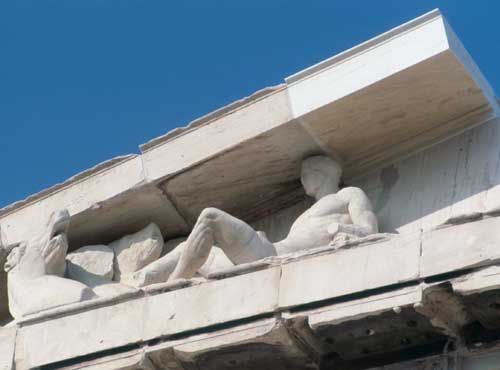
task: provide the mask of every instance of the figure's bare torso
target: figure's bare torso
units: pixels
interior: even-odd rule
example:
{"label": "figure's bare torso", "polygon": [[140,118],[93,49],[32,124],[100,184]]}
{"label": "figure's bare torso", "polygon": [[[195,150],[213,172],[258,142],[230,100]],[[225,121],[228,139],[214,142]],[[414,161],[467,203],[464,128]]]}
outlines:
{"label": "figure's bare torso", "polygon": [[287,253],[302,249],[307,249],[327,245],[332,241],[332,235],[328,231],[329,226],[336,223],[343,224],[353,224],[349,212],[349,205],[351,198],[357,194],[361,190],[356,188],[345,188],[334,194],[327,195],[318,201],[307,210],[294,222],[286,239],[275,244],[278,254]]}
{"label": "figure's bare torso", "polygon": [[301,171],[301,180],[305,193],[316,198],[317,202],[301,215],[293,224],[288,235],[285,239],[275,243],[270,242],[263,232],[259,232],[245,222],[217,208],[207,208],[202,211],[186,243],[186,247],[169,279],[189,278],[201,268],[206,261],[213,246],[218,246],[234,265],[257,261],[263,258],[286,254],[328,245],[332,243],[338,246],[343,242],[356,238],[360,238],[378,232],[378,224],[369,199],[360,188],[349,187],[338,191],[341,169],[339,164],[325,156],[314,156],[303,160]]}

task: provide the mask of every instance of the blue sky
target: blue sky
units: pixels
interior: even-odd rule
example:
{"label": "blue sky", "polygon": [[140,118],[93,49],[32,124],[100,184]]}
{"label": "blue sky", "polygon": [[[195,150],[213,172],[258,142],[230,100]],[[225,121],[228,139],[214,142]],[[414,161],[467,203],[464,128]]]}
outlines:
{"label": "blue sky", "polygon": [[0,159],[2,167],[0,181],[0,207],[48,187],[100,162],[118,155],[138,152],[138,145],[209,112],[266,86],[282,82],[285,77],[437,7],[441,9],[497,93],[500,88],[500,33],[498,25],[500,2],[495,0],[458,1],[403,0],[327,1],[233,0],[165,1],[59,0],[19,0],[0,2]]}

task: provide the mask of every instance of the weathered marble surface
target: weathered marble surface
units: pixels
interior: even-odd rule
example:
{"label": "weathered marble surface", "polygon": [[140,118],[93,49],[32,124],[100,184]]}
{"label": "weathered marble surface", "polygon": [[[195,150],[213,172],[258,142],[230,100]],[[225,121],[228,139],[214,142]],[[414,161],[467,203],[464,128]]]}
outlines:
{"label": "weathered marble surface", "polygon": [[156,224],[152,223],[133,234],[127,235],[109,244],[109,247],[113,250],[115,257],[115,269],[114,280],[126,282],[130,278],[132,274],[159,258],[162,252],[164,241],[160,230]]}
{"label": "weathered marble surface", "polygon": [[77,281],[64,278],[66,266],[67,239],[66,235],[69,222],[69,213],[64,210],[52,214],[46,227],[46,232],[32,241],[9,247],[10,251],[5,264],[5,269],[8,274],[8,285],[9,311],[14,318],[18,319],[28,314],[38,312],[50,308],[91,299],[95,296],[94,292],[87,286]]}
{"label": "weathered marble surface", "polygon": [[0,370],[14,370],[15,368],[14,362],[15,346],[17,327],[12,327],[4,328],[0,327]]}
{"label": "weathered marble surface", "polygon": [[32,241],[9,247],[1,247],[9,252],[4,268],[8,273],[9,312],[16,319],[45,310],[104,296],[114,296],[133,291],[134,289],[112,279],[118,280],[131,284],[133,273],[160,256],[163,246],[163,238],[158,227],[153,223],[133,234],[129,234],[114,242],[109,246],[101,245],[85,246],[67,255],[67,234],[70,218],[68,210],[60,210],[51,216],[45,233]]}
{"label": "weathered marble surface", "polygon": [[111,282],[114,275],[114,253],[112,249],[104,245],[93,245],[91,246],[84,246],[71,253],[66,256],[67,265],[67,269],[66,273],[69,278],[79,281],[90,287],[94,287],[101,284]]}
{"label": "weathered marble surface", "polygon": [[[363,347],[381,353],[388,347],[402,351],[415,345],[442,348],[449,338],[455,338],[458,325],[465,325],[451,310],[466,310],[469,315],[478,315],[480,322],[489,327],[500,328],[500,312],[488,307],[494,303],[500,289],[499,266],[494,249],[482,249],[481,260],[475,260],[476,266],[484,266],[473,273],[469,273],[470,265],[445,264],[436,273],[464,275],[427,284],[422,283],[422,277],[428,276],[428,268],[434,264],[421,252],[424,245],[434,249],[453,245],[454,249],[450,254],[459,256],[474,252],[475,245],[454,242],[456,236],[470,229],[472,237],[500,226],[500,217],[494,217],[409,235],[373,235],[364,239],[346,242],[289,255],[270,257],[259,262],[260,266],[240,265],[232,274],[223,274],[208,281],[184,281],[149,286],[131,295],[118,296],[114,299],[89,301],[32,316],[19,320],[18,350],[43,346],[45,351],[23,353],[26,365],[37,366],[136,343],[143,343],[142,360],[175,362],[180,370],[188,370],[190,361],[202,363],[206,360],[225,368],[231,368],[231,351],[238,349],[249,355],[259,353],[266,359],[266,352],[258,352],[257,348],[273,348],[285,358],[289,356],[302,364],[304,347],[296,343],[304,343],[316,355],[315,364],[332,351],[341,353],[344,361],[358,361],[357,357],[366,357]],[[500,245],[500,237],[492,235],[489,243]],[[277,321],[268,327],[261,320],[269,320],[273,316]],[[66,337],[65,341],[57,340],[53,333]],[[482,302],[487,311],[482,310],[475,302]],[[448,229],[448,244],[442,233]],[[218,325],[231,328],[219,330]],[[339,338],[336,343],[327,338]],[[272,338],[281,338],[275,343]],[[391,342],[390,346],[379,345]]]}
{"label": "weathered marble surface", "polygon": [[[314,361],[294,339],[283,321],[277,318],[269,318],[249,324],[212,333],[199,335],[192,338],[164,343],[150,348],[147,352],[153,363],[161,368],[169,367],[169,363],[177,363],[180,369],[188,368],[192,364],[202,365],[204,369],[210,370],[243,369],[265,369],[270,367],[274,369],[312,369],[316,368]],[[276,361],[277,357],[281,361]]]}
{"label": "weathered marble surface", "polygon": [[348,182],[364,189],[372,200],[379,220],[381,231],[407,233],[422,229],[429,230],[451,219],[477,212],[492,212],[500,207],[500,165],[498,153],[498,145],[500,138],[500,119],[494,119],[484,124],[439,144],[375,172],[355,179]]}
{"label": "weathered marble surface", "polygon": [[289,307],[330,298],[343,296],[352,293],[410,281],[416,279],[419,275],[420,237],[418,233],[404,236],[396,236],[386,241],[382,241],[351,249],[341,249],[336,253],[329,255],[313,257],[299,262],[286,264],[282,269],[282,282],[280,300],[280,307]]}
{"label": "weathered marble surface", "polygon": [[[500,218],[480,215],[480,219],[425,232],[406,235],[374,235],[356,240],[342,241],[334,245],[277,257],[264,258],[258,271],[247,273],[243,264],[236,276],[210,282],[186,288],[171,286],[172,291],[161,293],[161,289],[145,289],[151,296],[105,305],[97,301],[94,310],[90,304],[84,314],[72,307],[60,317],[56,316],[48,321],[29,317],[19,321],[23,348],[33,348],[41,345],[38,338],[47,338],[46,332],[61,332],[70,342],[77,341],[83,330],[88,340],[70,348],[66,342],[46,343],[47,354],[30,354],[29,360],[36,364],[45,364],[60,353],[60,360],[128,344],[205,328],[220,324],[284,310],[343,297],[403,283],[417,282],[420,278],[431,276],[429,268],[436,264],[426,256],[426,248],[433,252],[448,248],[454,248],[449,253],[451,264],[445,264],[432,274],[441,274],[472,267],[467,262],[468,258],[456,260],[453,255],[466,256],[468,252],[481,257],[474,259],[474,266],[488,266],[499,262],[495,248],[483,249],[476,243],[456,242],[464,232],[471,238],[478,238],[486,232],[490,235],[486,245],[500,245],[500,238],[490,230],[496,230],[500,224]],[[309,325],[314,331],[326,322],[330,325],[339,325],[348,320],[359,320],[366,316],[365,310],[374,313],[405,305],[404,300],[418,301],[422,295],[404,292],[374,300],[357,302],[355,307],[336,305],[333,311],[309,314]],[[492,280],[492,273],[485,272],[469,281],[483,281],[479,285],[484,287],[486,281],[491,281],[489,291],[499,286],[498,280]],[[114,316],[133,317],[136,324],[127,326],[127,331],[123,332],[119,318]],[[477,294],[475,288],[465,288],[464,282],[457,281],[457,290],[463,295],[466,289],[472,294]],[[77,336],[72,339],[66,331],[75,325],[80,329],[72,333]],[[238,305],[227,305],[228,295],[239,301]],[[419,314],[434,311],[417,310]],[[318,285],[318,280],[330,282]],[[476,247],[482,250],[478,255],[475,251]]]}

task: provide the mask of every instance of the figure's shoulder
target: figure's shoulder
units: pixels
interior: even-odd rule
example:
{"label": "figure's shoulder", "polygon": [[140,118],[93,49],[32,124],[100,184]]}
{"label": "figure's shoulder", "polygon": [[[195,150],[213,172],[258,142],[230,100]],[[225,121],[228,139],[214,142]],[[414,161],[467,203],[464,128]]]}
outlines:
{"label": "figure's shoulder", "polygon": [[338,196],[345,200],[346,202],[357,205],[364,208],[368,209],[372,208],[371,202],[368,197],[366,193],[360,188],[356,187],[346,187],[337,192]]}

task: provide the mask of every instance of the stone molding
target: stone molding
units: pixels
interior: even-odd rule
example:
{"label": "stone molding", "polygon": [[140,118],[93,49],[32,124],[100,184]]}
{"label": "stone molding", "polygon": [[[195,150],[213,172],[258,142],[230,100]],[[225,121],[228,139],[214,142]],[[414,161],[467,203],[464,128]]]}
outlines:
{"label": "stone molding", "polygon": [[[406,307],[417,315],[441,315],[435,308],[412,310],[416,307],[432,304],[436,298],[427,299],[428,292],[434,285],[451,284],[452,293],[465,298],[500,288],[498,268],[500,262],[494,248],[484,248],[481,243],[500,245],[500,237],[493,232],[500,226],[500,217],[490,217],[463,224],[446,226],[448,238],[443,238],[439,229],[409,236],[395,236],[371,243],[346,246],[339,250],[323,248],[299,256],[269,259],[256,270],[255,264],[250,264],[248,273],[243,269],[205,283],[184,281],[153,286],[124,295],[71,305],[28,316],[18,322],[17,349],[23,353],[24,367],[29,368],[72,359],[130,345],[140,346],[157,341],[170,341],[180,337],[188,341],[194,335],[216,332],[220,328],[236,326],[274,317],[293,323],[307,316],[309,330],[320,333],[323,328],[361,320],[388,312],[401,312]],[[451,255],[434,276],[429,275],[429,265],[435,265],[425,256],[427,248]],[[457,265],[454,255],[477,256],[477,250],[481,251],[481,260],[476,258],[473,267],[469,264]],[[460,245],[455,236],[465,232],[478,243],[472,245],[466,241]],[[442,333],[441,324],[436,324],[436,333]],[[45,351],[29,351],[30,348],[45,348]],[[300,328],[298,337],[308,338]],[[446,277],[452,272],[459,277]],[[309,338],[309,346],[317,346]],[[349,267],[349,276],[342,266]],[[489,234],[489,239],[485,240],[480,237]],[[305,283],[297,282],[299,276]]]}

